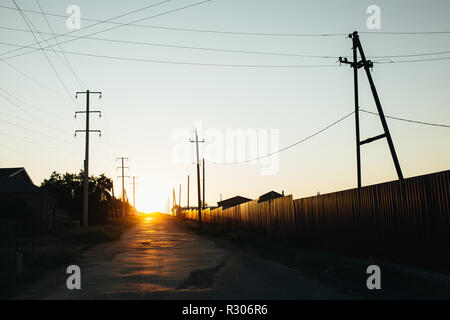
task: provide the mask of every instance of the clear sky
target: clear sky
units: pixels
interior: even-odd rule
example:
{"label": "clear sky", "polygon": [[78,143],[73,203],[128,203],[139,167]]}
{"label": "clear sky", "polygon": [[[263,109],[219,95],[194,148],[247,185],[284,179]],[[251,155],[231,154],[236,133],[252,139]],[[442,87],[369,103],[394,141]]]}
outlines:
{"label": "clear sky", "polygon": [[[137,207],[141,210],[162,210],[173,188],[182,184],[182,205],[185,205],[187,174],[191,177],[191,204],[196,204],[196,173],[194,164],[180,164],[171,157],[177,142],[173,140],[174,133],[183,130],[191,132],[195,124],[201,122],[202,134],[211,129],[221,133],[234,129],[279,130],[279,147],[289,146],[353,111],[353,72],[348,66],[337,67],[337,57],[351,55],[351,40],[344,36],[281,36],[199,32],[132,26],[122,26],[90,37],[152,43],[160,46],[106,41],[95,39],[59,37],[64,54],[46,51],[58,77],[41,50],[15,57],[30,50],[12,46],[27,46],[36,42],[20,14],[11,0],[0,0],[0,89],[0,167],[24,166],[37,185],[53,171],[76,172],[82,168],[84,156],[84,134],[73,135],[75,129],[84,129],[84,116],[74,117],[74,111],[85,109],[84,95],[74,102],[65,89],[74,97],[75,92],[87,89],[104,92],[101,100],[91,96],[91,110],[102,110],[102,118],[92,115],[91,129],[102,129],[102,136],[91,135],[90,174],[119,175],[117,157],[128,156],[129,176],[137,176]],[[149,26],[271,34],[346,34],[357,30],[361,32],[414,32],[450,30],[450,1],[375,1],[213,0],[201,4],[138,22]],[[279,170],[273,175],[260,174],[262,163],[226,166],[206,164],[206,201],[214,206],[219,199],[239,195],[254,198],[270,190],[292,194],[295,198],[352,188],[356,185],[355,135],[354,120],[350,117],[319,135],[279,154]],[[376,64],[372,73],[386,115],[444,124],[450,124],[449,59],[423,62]],[[408,177],[450,169],[450,129],[387,119],[404,175]],[[39,11],[39,3],[56,35],[70,32],[66,24],[67,8],[76,4],[81,10],[81,28],[69,35],[82,36],[119,25],[105,23],[84,29],[95,22],[83,19],[106,20],[160,2],[156,0],[115,1],[15,0],[20,9]],[[366,54],[375,61],[387,61],[377,57],[450,51],[450,34],[360,34]],[[363,186],[396,179],[396,174],[386,141],[381,140],[362,147]],[[128,23],[196,3],[201,0],[172,0],[112,21]],[[376,116],[361,113],[361,139],[381,133],[381,124]],[[362,68],[360,74],[360,108],[376,111]],[[51,32],[43,16],[39,13],[24,11],[26,16],[45,38],[51,38]],[[381,30],[368,30],[366,8],[376,4],[381,10]],[[240,66],[210,66],[109,59],[98,55],[136,59]],[[291,54],[277,55],[238,53],[188,49],[181,46]],[[394,61],[450,57],[450,53],[426,56],[390,58]],[[309,58],[291,55],[317,55],[331,58]],[[292,67],[246,67],[242,65],[288,66]],[[330,67],[294,67],[306,65],[334,65]],[[132,190],[127,182],[128,195],[131,199]],[[117,194],[120,183],[114,178]],[[66,58],[81,84],[67,65]]]}

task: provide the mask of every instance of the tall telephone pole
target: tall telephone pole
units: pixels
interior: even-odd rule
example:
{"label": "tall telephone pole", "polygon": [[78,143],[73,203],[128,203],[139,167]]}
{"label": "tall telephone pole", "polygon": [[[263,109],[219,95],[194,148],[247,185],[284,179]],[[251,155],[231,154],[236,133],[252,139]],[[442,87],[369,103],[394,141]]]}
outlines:
{"label": "tall telephone pole", "polygon": [[[354,88],[355,110],[356,140],[357,168],[357,180],[358,188],[361,188],[361,169],[360,146],[386,137],[399,180],[403,180],[403,175],[401,169],[391,136],[384,114],[381,104],[370,70],[373,66],[373,62],[366,59],[357,31],[356,31],[349,35],[353,43],[353,62],[348,61],[348,59],[340,57],[339,60],[340,63],[349,64],[354,70]],[[358,74],[357,76],[358,69],[364,67],[370,86],[384,132],[385,133],[360,141],[359,114],[358,87]],[[358,51],[362,59],[358,62]]]}
{"label": "tall telephone pole", "polygon": [[89,177],[89,132],[98,132],[101,137],[101,130],[89,130],[89,123],[90,113],[98,113],[101,117],[101,111],[90,111],[90,107],[89,102],[90,94],[99,94],[99,98],[101,98],[101,92],[92,92],[87,90],[84,92],[76,92],[75,98],[77,99],[79,94],[86,94],[86,111],[79,111],[75,112],[75,118],[78,113],[86,113],[86,130],[75,130],[75,137],[78,132],[85,132],[85,149],[84,172],[84,191],[83,214],[83,224],[86,228],[88,225],[88,207],[89,185],[88,181]]}
{"label": "tall telephone pole", "polygon": [[121,166],[116,168],[120,168],[122,173],[120,177],[119,175],[118,178],[122,178],[122,217],[125,217],[125,193],[124,180],[125,178],[129,178],[129,176],[125,176],[124,173],[124,169],[129,169],[129,167],[125,167],[124,164],[124,160],[128,160],[128,158],[124,157],[119,157],[121,158],[116,158],[116,162],[117,160],[121,160]]}
{"label": "tall telephone pole", "polygon": [[196,148],[197,168],[197,181],[198,201],[199,221],[201,224],[201,213],[202,207],[201,203],[200,178],[200,168],[199,151],[198,144],[199,142],[204,143],[205,141],[204,139],[200,141],[198,139],[197,129],[195,129],[195,140],[192,140],[191,138],[190,142],[195,142],[196,144]]}
{"label": "tall telephone pole", "polygon": [[133,206],[135,209],[135,176],[133,176]]}
{"label": "tall telephone pole", "polygon": [[170,213],[171,209],[170,211],[170,196],[168,197],[167,206],[167,213]]}
{"label": "tall telephone pole", "polygon": [[133,180],[131,184],[132,184],[133,188],[133,207],[136,208],[135,203],[135,195],[136,181],[135,183],[136,178],[138,178],[137,176],[133,176],[132,179]]}
{"label": "tall telephone pole", "polygon": [[203,157],[202,161],[202,165],[203,177],[203,208],[205,208],[205,161]]}
{"label": "tall telephone pole", "polygon": [[181,209],[181,183],[179,186],[179,206]]}
{"label": "tall telephone pole", "polygon": [[175,188],[173,188],[173,204],[172,208],[177,209],[175,208],[176,204],[176,199],[175,192]]}
{"label": "tall telephone pole", "polygon": [[187,187],[187,208],[189,211],[189,187],[190,183],[189,180],[189,176],[188,174]]}

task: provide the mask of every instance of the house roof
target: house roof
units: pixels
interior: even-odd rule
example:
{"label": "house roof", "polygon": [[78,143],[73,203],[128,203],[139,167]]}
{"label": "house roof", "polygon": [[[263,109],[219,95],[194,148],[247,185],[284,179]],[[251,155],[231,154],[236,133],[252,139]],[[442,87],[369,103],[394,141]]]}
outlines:
{"label": "house roof", "polygon": [[281,197],[283,197],[283,195],[279,193],[274,191],[270,191],[262,195],[258,198],[258,202],[262,202],[274,199]]}
{"label": "house roof", "polygon": [[221,207],[225,208],[237,205],[250,201],[252,201],[252,199],[240,196],[236,196],[231,198],[223,200],[218,202],[218,206]]}
{"label": "house roof", "polygon": [[5,177],[3,176],[12,177],[19,175],[20,175],[31,183],[33,183],[30,177],[24,167],[14,167],[12,168],[0,168],[0,177]]}
{"label": "house roof", "polygon": [[26,171],[24,167],[18,167],[16,168],[0,168],[0,193],[6,194],[15,193],[22,193],[35,192],[40,191],[40,188],[35,185],[34,184]]}

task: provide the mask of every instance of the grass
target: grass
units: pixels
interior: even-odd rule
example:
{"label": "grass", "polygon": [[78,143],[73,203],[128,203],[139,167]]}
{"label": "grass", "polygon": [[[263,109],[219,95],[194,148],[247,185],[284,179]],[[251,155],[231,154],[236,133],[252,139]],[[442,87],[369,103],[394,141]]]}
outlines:
{"label": "grass", "polygon": [[0,298],[9,298],[14,296],[15,292],[22,290],[50,271],[55,269],[69,262],[78,257],[86,250],[98,244],[119,239],[125,230],[135,224],[137,218],[130,217],[123,219],[110,221],[108,224],[101,226],[91,226],[84,228],[31,238],[27,238],[23,239],[24,247],[24,260],[23,273],[21,277],[15,275],[15,257],[16,253],[15,248],[11,247],[3,248],[0,254],[0,267],[2,271],[0,275]]}
{"label": "grass", "polygon": [[[297,245],[292,240],[278,236],[217,225],[200,225],[196,222],[184,220],[178,221],[197,233],[215,239],[219,244],[230,248],[234,250],[239,249],[245,252],[276,261],[296,270],[309,277],[318,279],[323,284],[333,287],[338,291],[356,299],[450,299],[450,275],[441,273],[426,269],[419,269],[385,260],[369,257],[353,257],[337,252],[312,249],[305,246]],[[381,290],[367,290],[366,281],[369,276],[366,272],[367,267],[373,264],[380,266],[381,270]]]}

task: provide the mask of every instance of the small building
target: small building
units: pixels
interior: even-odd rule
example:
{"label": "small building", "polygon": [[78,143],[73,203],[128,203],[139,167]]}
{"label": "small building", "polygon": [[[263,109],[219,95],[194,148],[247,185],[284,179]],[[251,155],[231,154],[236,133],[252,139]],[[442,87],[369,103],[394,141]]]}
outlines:
{"label": "small building", "polygon": [[52,221],[56,212],[56,200],[52,194],[34,184],[24,167],[17,167],[15,168],[0,168],[0,205],[4,208],[8,208],[8,210],[3,210],[0,214],[0,219],[15,219],[19,215],[24,213],[29,214],[32,219],[41,222],[45,228],[51,228]]}
{"label": "small building", "polygon": [[223,207],[221,208],[225,209],[250,201],[252,201],[252,199],[250,199],[240,196],[236,196],[231,198],[223,200],[219,202],[218,203],[218,207]]}
{"label": "small building", "polygon": [[270,191],[262,195],[258,198],[258,203],[267,201],[282,197],[284,196],[284,190],[281,195],[280,193],[274,191]]}

